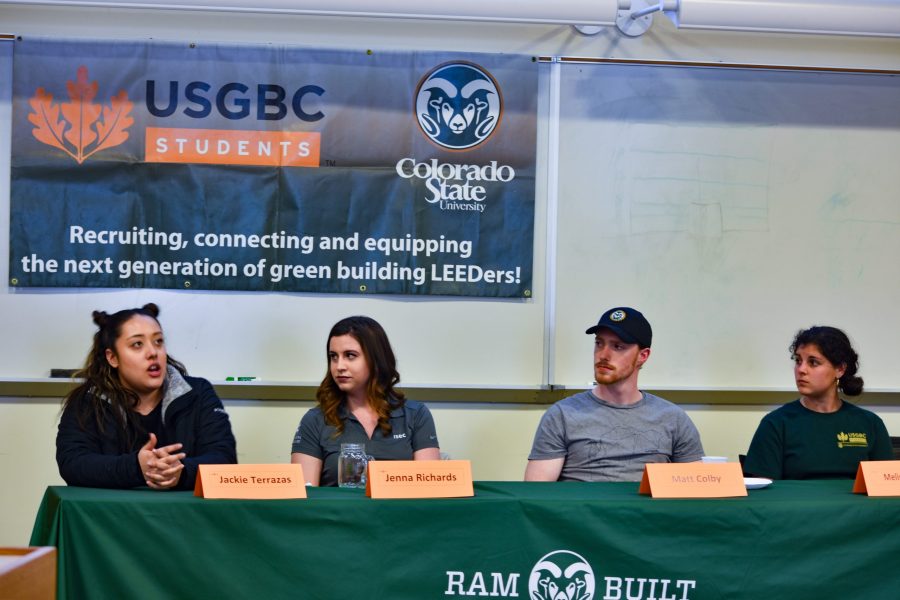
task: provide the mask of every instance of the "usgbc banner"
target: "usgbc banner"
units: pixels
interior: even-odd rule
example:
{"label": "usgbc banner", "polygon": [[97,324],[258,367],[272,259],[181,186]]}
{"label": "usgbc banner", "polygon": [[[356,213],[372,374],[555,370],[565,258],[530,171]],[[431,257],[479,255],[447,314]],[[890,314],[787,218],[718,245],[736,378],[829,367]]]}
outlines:
{"label": "usgbc banner", "polygon": [[10,263],[11,285],[22,287],[132,287],[528,297],[532,286],[537,69],[529,56],[318,50],[271,46],[37,40],[17,41],[14,56]]}

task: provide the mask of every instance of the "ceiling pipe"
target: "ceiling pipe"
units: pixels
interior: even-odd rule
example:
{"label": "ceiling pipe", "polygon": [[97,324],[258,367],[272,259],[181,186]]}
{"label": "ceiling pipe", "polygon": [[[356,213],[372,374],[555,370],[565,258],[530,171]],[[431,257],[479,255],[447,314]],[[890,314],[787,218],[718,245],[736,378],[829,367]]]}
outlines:
{"label": "ceiling pipe", "polygon": [[900,37],[900,1],[895,0],[656,0],[620,0],[616,21],[617,28],[625,35],[636,37],[649,30],[653,12],[663,12],[680,29],[698,29],[748,31],[772,33],[800,33],[886,37]]}
{"label": "ceiling pipe", "polygon": [[509,0],[503,1],[477,0],[455,0],[451,2],[431,2],[423,0],[232,0],[0,0],[0,4],[83,7],[291,14],[377,18],[425,19],[573,25],[582,33],[594,34],[614,25],[624,35],[637,37],[649,30],[655,12],[662,12],[680,29],[699,29],[892,37],[900,37],[900,0]]}
{"label": "ceiling pipe", "polygon": [[329,16],[452,20],[573,25],[614,26],[618,6],[617,0],[519,0],[502,2],[486,0],[454,0],[450,2],[435,2],[427,0],[383,0],[376,2],[372,0],[0,0],[1,4],[177,10],[320,15]]}

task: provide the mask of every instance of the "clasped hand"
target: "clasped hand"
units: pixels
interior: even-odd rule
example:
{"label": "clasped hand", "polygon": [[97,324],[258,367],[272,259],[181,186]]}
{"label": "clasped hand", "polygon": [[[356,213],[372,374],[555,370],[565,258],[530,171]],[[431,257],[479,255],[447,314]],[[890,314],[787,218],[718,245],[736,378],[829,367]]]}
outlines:
{"label": "clasped hand", "polygon": [[148,442],[139,450],[138,455],[139,464],[146,483],[150,488],[160,490],[169,489],[177,485],[184,467],[182,460],[187,454],[178,451],[182,448],[181,442],[157,448],[157,439],[154,433],[150,433]]}

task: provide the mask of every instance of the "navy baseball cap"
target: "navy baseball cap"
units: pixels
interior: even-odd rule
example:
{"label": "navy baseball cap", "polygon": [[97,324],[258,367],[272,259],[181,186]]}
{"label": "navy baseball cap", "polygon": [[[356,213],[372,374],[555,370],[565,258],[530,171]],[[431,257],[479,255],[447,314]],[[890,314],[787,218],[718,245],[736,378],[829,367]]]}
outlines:
{"label": "navy baseball cap", "polygon": [[615,307],[607,311],[602,315],[597,324],[586,330],[585,334],[595,334],[599,329],[604,328],[611,330],[623,341],[627,343],[637,343],[641,349],[651,347],[652,335],[652,328],[641,312],[629,307]]}

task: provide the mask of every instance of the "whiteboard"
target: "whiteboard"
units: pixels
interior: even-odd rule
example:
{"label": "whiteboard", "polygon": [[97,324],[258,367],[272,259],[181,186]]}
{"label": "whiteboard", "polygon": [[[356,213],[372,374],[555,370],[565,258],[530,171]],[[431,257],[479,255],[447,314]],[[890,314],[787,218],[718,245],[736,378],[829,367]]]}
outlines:
{"label": "whiteboard", "polygon": [[888,75],[611,64],[563,64],[561,76],[558,275],[554,366],[557,384],[584,386],[592,379],[592,338],[583,332],[608,307],[628,304],[644,312],[654,329],[652,354],[640,377],[642,387],[666,389],[785,389],[794,387],[788,347],[797,330],[818,323],[844,328],[856,345],[867,389],[900,389],[896,343],[900,323],[900,77]]}

